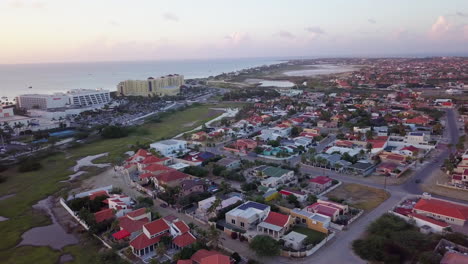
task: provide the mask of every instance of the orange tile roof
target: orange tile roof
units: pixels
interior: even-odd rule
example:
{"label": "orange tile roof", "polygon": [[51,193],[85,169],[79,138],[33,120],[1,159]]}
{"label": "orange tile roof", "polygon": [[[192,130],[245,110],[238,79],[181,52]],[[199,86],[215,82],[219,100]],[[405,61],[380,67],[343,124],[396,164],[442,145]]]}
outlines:
{"label": "orange tile roof", "polygon": [[160,219],[156,220],[144,225],[144,229],[145,227],[151,235],[152,235],[163,232],[169,230],[170,227],[169,226],[161,217]]}
{"label": "orange tile roof", "polygon": [[99,211],[95,213],[94,214],[95,219],[96,223],[99,223],[112,218],[114,217],[114,213],[113,209],[105,209],[100,211]]}
{"label": "orange tile roof", "polygon": [[449,217],[464,220],[468,220],[468,206],[464,206],[457,204],[444,201],[436,199],[425,199],[421,198],[416,204],[413,209],[415,210],[419,210]]}
{"label": "orange tile roof", "polygon": [[174,238],[173,241],[174,244],[181,248],[188,246],[196,242],[196,238],[189,232],[187,232]]}
{"label": "orange tile roof", "polygon": [[288,223],[289,219],[289,216],[287,215],[282,214],[274,212],[270,212],[264,222],[277,226],[281,227],[285,227]]}

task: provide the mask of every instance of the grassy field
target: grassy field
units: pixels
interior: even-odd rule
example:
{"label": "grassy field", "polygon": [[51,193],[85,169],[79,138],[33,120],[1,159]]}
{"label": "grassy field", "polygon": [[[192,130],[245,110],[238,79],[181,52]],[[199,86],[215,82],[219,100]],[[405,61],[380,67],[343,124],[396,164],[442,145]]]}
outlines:
{"label": "grassy field", "polygon": [[373,210],[375,208],[390,197],[389,193],[384,190],[370,187],[358,184],[349,184],[345,183],[340,186],[326,195],[329,198],[333,198],[342,199],[348,204],[353,207],[369,211]]}
{"label": "grassy field", "polygon": [[308,228],[304,227],[295,226],[292,230],[298,233],[300,233],[307,236],[312,242],[313,240],[313,244],[316,244],[323,240],[326,236],[325,234]]}
{"label": "grassy field", "polygon": [[[66,153],[59,153],[48,156],[40,160],[43,168],[37,171],[25,173],[18,173],[16,167],[1,173],[8,178],[5,183],[0,184],[0,197],[10,194],[16,194],[11,197],[0,201],[0,216],[9,218],[9,220],[0,222],[0,231],[2,235],[0,242],[0,263],[11,263],[12,259],[15,259],[14,263],[22,263],[18,259],[30,260],[28,263],[56,263],[59,253],[47,247],[15,247],[21,238],[21,234],[33,227],[50,224],[50,219],[32,210],[32,205],[51,195],[65,195],[71,183],[61,183],[60,181],[68,179],[68,175],[72,174],[70,168],[75,164],[75,160],[86,156],[109,152],[109,156],[100,160],[100,162],[111,162],[128,150],[130,146],[138,142],[142,144],[174,136],[180,133],[194,128],[220,115],[221,111],[213,111],[211,107],[233,107],[239,104],[219,104],[217,105],[204,105],[196,106],[180,112],[176,112],[164,118],[161,123],[146,124],[139,128],[146,133],[134,133],[124,138],[100,140],[75,148],[67,150]],[[69,248],[77,260],[86,258],[78,254],[88,254],[81,244]],[[41,259],[41,261],[35,262],[36,259]],[[74,263],[85,263],[85,261]]]}

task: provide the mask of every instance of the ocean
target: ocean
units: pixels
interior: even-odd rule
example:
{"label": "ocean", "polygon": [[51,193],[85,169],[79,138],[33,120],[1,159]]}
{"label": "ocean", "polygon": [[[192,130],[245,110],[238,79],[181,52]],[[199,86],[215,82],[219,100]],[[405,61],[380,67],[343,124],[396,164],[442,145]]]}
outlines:
{"label": "ocean", "polygon": [[31,93],[43,93],[64,92],[71,89],[92,89],[101,88],[108,89],[112,91],[116,91],[116,85],[121,81],[129,79],[145,79],[149,77],[157,77],[169,74],[180,74],[184,75],[186,79],[207,77],[252,67],[275,64],[284,61],[284,59],[274,58],[244,58],[240,59],[183,60],[119,62],[66,63],[35,64],[0,65],[0,97],[6,97],[11,101],[16,96],[20,94]]}

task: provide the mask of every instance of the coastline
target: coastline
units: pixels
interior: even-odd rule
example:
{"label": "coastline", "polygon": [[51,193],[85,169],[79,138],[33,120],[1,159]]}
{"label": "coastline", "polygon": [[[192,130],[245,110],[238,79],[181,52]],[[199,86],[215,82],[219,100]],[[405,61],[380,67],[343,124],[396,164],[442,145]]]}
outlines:
{"label": "coastline", "polygon": [[[11,65],[7,64],[0,65],[0,77],[3,81],[1,89],[0,97],[8,97],[8,101],[12,102],[13,98],[21,94],[34,93],[47,93],[64,92],[71,89],[93,89],[102,88],[115,92],[117,84],[121,81],[129,79],[145,79],[151,76],[154,77],[162,76],[173,73],[177,73],[184,75],[185,79],[204,79],[225,73],[234,72],[284,63],[289,60],[274,58],[241,58],[239,59],[188,60],[186,61],[145,61],[123,62],[63,63],[39,64],[15,64]],[[33,89],[29,89],[30,85]]]}

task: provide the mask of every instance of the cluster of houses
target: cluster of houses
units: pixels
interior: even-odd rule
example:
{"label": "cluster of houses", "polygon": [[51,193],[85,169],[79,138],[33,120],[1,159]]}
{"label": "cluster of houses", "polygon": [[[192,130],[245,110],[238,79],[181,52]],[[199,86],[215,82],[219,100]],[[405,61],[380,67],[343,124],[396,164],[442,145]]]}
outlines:
{"label": "cluster of houses", "polygon": [[461,232],[466,233],[466,228],[468,225],[468,206],[459,203],[432,197],[428,194],[424,194],[421,196],[407,199],[402,202],[393,209],[393,213],[407,220],[413,220],[416,226],[420,227],[421,231],[426,233],[430,232],[439,233],[446,231],[450,228]]}

